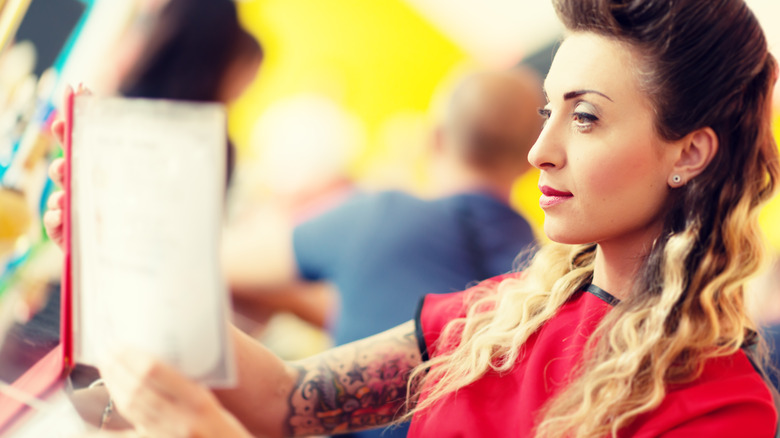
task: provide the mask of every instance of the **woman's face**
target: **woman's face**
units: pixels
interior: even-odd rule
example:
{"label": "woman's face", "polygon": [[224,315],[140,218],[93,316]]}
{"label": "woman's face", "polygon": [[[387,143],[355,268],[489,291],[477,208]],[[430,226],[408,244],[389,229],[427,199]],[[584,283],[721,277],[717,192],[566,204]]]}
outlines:
{"label": "woman's face", "polygon": [[529,161],[541,171],[539,186],[542,193],[540,204],[545,212],[544,232],[551,240],[563,243],[637,243],[643,245],[652,241],[660,232],[665,205],[669,192],[667,183],[673,170],[675,148],[661,139],[654,129],[654,110],[649,99],[640,89],[636,73],[638,64],[634,49],[610,39],[590,33],[575,33],[564,41],[557,53],[545,82],[548,103],[541,112],[547,119],[545,127],[529,154]]}

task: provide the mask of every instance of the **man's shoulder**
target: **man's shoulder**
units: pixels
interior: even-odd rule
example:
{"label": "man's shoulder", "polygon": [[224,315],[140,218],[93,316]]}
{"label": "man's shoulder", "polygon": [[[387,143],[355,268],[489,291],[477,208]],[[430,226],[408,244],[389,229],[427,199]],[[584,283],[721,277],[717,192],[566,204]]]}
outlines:
{"label": "man's shoulder", "polygon": [[340,205],[312,219],[308,223],[329,223],[335,221],[344,224],[359,221],[364,225],[371,223],[392,221],[393,222],[401,218],[405,220],[413,220],[421,216],[427,217],[432,215],[425,212],[433,210],[428,202],[409,194],[395,190],[368,192],[357,193]]}
{"label": "man's shoulder", "polygon": [[479,192],[464,192],[440,198],[433,201],[441,207],[462,213],[467,212],[471,215],[475,215],[487,219],[496,219],[504,216],[519,217],[520,215],[513,207],[506,202],[498,198],[487,193]]}
{"label": "man's shoulder", "polygon": [[374,192],[366,193],[361,196],[354,199],[354,204],[355,208],[394,211],[415,210],[419,210],[431,206],[430,202],[414,195],[400,190],[386,190]]}

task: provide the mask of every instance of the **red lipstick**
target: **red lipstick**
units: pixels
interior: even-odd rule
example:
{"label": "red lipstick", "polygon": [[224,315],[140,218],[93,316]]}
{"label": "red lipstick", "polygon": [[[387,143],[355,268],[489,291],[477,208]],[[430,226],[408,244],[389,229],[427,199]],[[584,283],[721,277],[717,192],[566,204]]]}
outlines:
{"label": "red lipstick", "polygon": [[548,186],[539,186],[539,188],[542,193],[542,195],[539,202],[541,207],[543,209],[552,207],[565,201],[573,197],[572,193],[558,190]]}

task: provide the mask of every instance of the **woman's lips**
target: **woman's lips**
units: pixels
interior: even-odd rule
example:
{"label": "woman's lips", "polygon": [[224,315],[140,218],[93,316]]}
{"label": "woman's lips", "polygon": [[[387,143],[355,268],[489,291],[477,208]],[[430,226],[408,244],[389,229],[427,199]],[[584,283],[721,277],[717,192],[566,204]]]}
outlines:
{"label": "woman's lips", "polygon": [[573,197],[572,193],[557,190],[548,186],[540,186],[539,188],[542,193],[539,201],[541,208],[548,208],[561,203]]}

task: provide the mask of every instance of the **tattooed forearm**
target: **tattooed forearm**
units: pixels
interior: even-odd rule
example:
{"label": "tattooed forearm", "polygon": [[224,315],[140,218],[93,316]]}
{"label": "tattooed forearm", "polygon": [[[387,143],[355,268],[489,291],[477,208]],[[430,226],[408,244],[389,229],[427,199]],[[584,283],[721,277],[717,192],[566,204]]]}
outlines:
{"label": "tattooed forearm", "polygon": [[290,397],[290,413],[287,423],[289,433],[294,436],[337,433],[368,428],[389,423],[405,413],[407,392],[407,381],[411,370],[420,363],[421,359],[414,336],[414,323],[410,322],[385,333],[338,348],[295,364],[299,374],[298,381]]}

